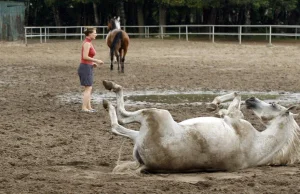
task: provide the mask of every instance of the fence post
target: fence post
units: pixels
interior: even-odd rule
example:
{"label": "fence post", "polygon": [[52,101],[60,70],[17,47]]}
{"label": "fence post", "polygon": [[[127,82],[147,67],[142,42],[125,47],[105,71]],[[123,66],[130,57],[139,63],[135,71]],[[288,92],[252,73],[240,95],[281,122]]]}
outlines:
{"label": "fence post", "polygon": [[65,39],[66,41],[67,32],[67,28],[65,26]]}
{"label": "fence post", "polygon": [[215,31],[215,26],[213,24],[212,29],[212,43],[215,43],[215,33],[214,35]]}
{"label": "fence post", "polygon": [[181,39],[181,27],[179,25],[179,39]]}
{"label": "fence post", "polygon": [[44,31],[45,29],[44,35],[45,33],[45,37],[44,40],[45,38],[45,42],[46,44],[47,35],[47,31],[45,26]]}
{"label": "fence post", "polygon": [[297,40],[298,28],[296,26],[295,33],[295,40]]}
{"label": "fence post", "polygon": [[42,28],[40,28],[40,43],[42,43]]}
{"label": "fence post", "polygon": [[242,31],[242,26],[239,26],[239,44],[241,44],[241,43],[242,35],[241,37]]}
{"label": "fence post", "polygon": [[186,41],[188,41],[188,26],[186,24]]}
{"label": "fence post", "polygon": [[24,32],[25,30],[25,45],[27,45],[27,31],[26,27],[23,28],[25,28]]}
{"label": "fence post", "polygon": [[81,31],[80,36],[82,42],[82,40],[83,28],[84,27],[80,27],[80,33]]}
{"label": "fence post", "polygon": [[272,45],[271,41],[272,35],[272,26],[270,26],[269,29],[269,45]]}
{"label": "fence post", "polygon": [[160,26],[161,29],[160,30],[161,34],[160,32],[161,36],[161,39],[163,39],[163,28],[164,27]]}

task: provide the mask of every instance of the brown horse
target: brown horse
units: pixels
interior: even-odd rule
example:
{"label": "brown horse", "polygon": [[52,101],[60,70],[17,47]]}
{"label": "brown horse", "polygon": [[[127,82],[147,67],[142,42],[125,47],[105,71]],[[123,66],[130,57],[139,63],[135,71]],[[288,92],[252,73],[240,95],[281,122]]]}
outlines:
{"label": "brown horse", "polygon": [[118,17],[119,18],[114,17],[108,21],[108,28],[109,32],[106,38],[106,40],[107,44],[110,49],[110,53],[111,63],[110,69],[113,70],[113,59],[115,54],[117,60],[118,66],[118,70],[120,71],[119,67],[121,63],[121,72],[124,73],[124,67],[125,57],[128,49],[129,43],[129,37],[127,33],[120,28],[120,18]]}

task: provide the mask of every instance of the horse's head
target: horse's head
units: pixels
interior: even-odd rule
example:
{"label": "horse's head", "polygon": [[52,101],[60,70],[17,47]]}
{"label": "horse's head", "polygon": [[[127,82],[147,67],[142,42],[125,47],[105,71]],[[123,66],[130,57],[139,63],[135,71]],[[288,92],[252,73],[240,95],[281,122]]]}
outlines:
{"label": "horse's head", "polygon": [[255,115],[259,117],[263,123],[267,125],[271,123],[270,122],[276,118],[284,116],[294,116],[294,114],[289,111],[295,108],[295,106],[289,107],[291,108],[286,108],[276,103],[267,103],[258,99],[259,98],[251,97],[245,101],[247,108],[252,109]]}
{"label": "horse's head", "polygon": [[115,17],[113,18],[108,21],[108,26],[107,24],[108,31],[110,31],[116,29],[121,29],[120,24],[120,17]]}

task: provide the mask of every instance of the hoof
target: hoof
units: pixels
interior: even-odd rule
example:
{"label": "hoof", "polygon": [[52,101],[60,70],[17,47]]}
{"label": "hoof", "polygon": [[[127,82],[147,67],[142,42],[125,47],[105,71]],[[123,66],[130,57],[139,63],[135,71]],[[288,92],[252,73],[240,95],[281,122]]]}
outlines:
{"label": "hoof", "polygon": [[206,108],[208,111],[214,111],[219,107],[215,104],[211,103],[207,105]]}
{"label": "hoof", "polygon": [[104,99],[103,101],[103,105],[104,109],[108,111],[109,103],[109,101]]}
{"label": "hoof", "polygon": [[103,80],[103,84],[106,89],[110,91],[113,90],[115,92],[119,92],[122,88],[122,87],[118,85],[111,81]]}
{"label": "hoof", "polygon": [[103,80],[103,84],[106,89],[108,90],[112,90],[113,88],[113,83],[111,81]]}

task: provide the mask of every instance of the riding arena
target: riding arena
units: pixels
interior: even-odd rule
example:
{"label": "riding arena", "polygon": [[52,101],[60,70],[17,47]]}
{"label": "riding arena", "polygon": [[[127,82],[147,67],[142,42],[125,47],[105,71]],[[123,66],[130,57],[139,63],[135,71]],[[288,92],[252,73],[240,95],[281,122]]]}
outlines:
{"label": "riding arena", "polygon": [[[18,42],[1,42],[0,52],[1,72],[0,85],[1,89],[0,152],[0,193],[246,193],[299,193],[300,168],[298,154],[300,148],[298,136],[300,119],[297,115],[300,111],[298,94],[300,90],[299,44],[295,42],[274,42],[272,47],[265,42],[249,41],[241,45],[235,42],[225,41],[212,43],[208,41],[190,41],[167,38],[131,38],[123,68],[121,63],[119,72],[116,67],[111,71],[112,56],[106,40],[99,37],[93,42],[98,58],[104,61],[104,65],[94,69],[94,79],[92,103],[98,112],[93,113],[84,113],[80,111],[82,89],[79,84],[77,69],[80,58],[81,40],[52,40],[42,44],[35,39],[26,45]],[[214,126],[226,125],[223,130],[235,130],[231,136],[220,134],[218,130],[209,126],[205,133],[194,131],[193,123],[190,119],[199,117],[211,118],[208,123],[217,122]],[[256,130],[251,132],[256,135],[269,129],[270,133],[258,142],[255,135],[245,138],[242,143],[237,143],[242,153],[232,148],[236,138],[249,135],[244,123],[239,123],[241,118]],[[137,135],[139,130],[156,129],[161,124],[172,131],[160,133],[154,130],[151,136]],[[189,135],[181,135],[186,132],[181,128],[181,134],[175,133],[173,127],[183,126],[190,131]],[[202,146],[200,151],[207,160],[200,160],[195,143]],[[137,117],[147,120],[147,128],[137,122]],[[121,123],[120,113],[128,116]],[[182,159],[176,158],[174,147]],[[212,145],[220,146],[219,153]],[[268,106],[268,111],[259,112]],[[276,117],[276,122],[268,123]],[[259,111],[253,107],[260,107]]]}

